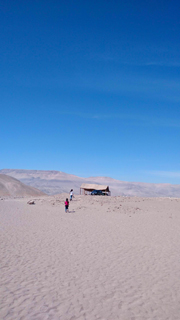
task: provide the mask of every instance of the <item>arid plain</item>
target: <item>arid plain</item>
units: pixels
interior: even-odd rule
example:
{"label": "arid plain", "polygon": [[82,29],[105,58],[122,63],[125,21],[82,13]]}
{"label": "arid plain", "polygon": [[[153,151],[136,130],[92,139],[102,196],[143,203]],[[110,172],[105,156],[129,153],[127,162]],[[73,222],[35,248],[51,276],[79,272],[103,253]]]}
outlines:
{"label": "arid plain", "polygon": [[[53,196],[43,196],[20,198],[0,197],[1,233],[0,243],[1,275],[0,319],[7,320],[86,320],[180,320],[180,262],[179,258],[180,238],[180,199],[174,198],[166,198],[110,197],[76,196],[70,204],[70,213],[64,213],[64,201],[67,194]],[[31,199],[35,201],[34,206],[26,203]]]}

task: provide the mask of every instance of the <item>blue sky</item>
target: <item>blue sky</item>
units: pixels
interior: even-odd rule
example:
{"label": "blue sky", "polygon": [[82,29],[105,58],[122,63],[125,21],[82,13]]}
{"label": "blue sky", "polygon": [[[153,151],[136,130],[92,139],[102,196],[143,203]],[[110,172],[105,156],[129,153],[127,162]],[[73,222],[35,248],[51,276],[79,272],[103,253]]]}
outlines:
{"label": "blue sky", "polygon": [[1,106],[0,129],[0,168],[58,170],[84,177],[93,176],[109,176],[120,180],[180,184],[180,36],[180,1],[98,1],[52,1],[1,1],[0,24],[1,28],[0,65],[0,102]]}

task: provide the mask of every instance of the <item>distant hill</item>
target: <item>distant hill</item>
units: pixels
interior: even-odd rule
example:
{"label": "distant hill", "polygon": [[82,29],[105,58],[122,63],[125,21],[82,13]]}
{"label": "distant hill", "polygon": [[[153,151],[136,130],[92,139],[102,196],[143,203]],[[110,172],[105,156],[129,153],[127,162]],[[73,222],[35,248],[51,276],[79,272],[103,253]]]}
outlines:
{"label": "distant hill", "polygon": [[83,182],[84,182],[84,178],[80,178],[74,175],[68,174],[62,172],[56,171],[52,171],[30,170],[26,170],[6,169],[2,169],[4,170],[0,170],[0,173],[2,173],[13,177],[19,180],[27,185],[34,187],[44,192],[49,195],[51,195],[61,193],[65,193],[69,192],[71,188],[73,188],[75,193],[79,193],[80,187]]}
{"label": "distant hill", "polygon": [[0,174],[0,196],[11,197],[17,197],[36,196],[41,196],[46,194],[42,192],[42,191],[26,185],[18,180],[10,176],[4,174]]}
{"label": "distant hill", "polygon": [[112,196],[121,195],[126,196],[149,197],[175,197],[180,198],[180,185],[164,184],[162,183],[158,184],[152,183],[132,182],[128,182],[116,180],[108,177],[99,177],[81,178],[77,176],[59,171],[30,170],[8,169],[1,169],[0,173],[13,177],[30,186],[36,188],[49,195],[51,195],[65,192],[65,193],[69,192],[72,187],[75,193],[79,195],[81,183],[94,183],[108,185],[110,188]]}
{"label": "distant hill", "polygon": [[140,197],[175,197],[180,198],[180,185],[164,184],[147,183],[137,182],[127,182],[121,181],[106,177],[89,177],[91,178],[87,178],[93,182],[99,182],[99,184],[106,184],[110,186],[110,189],[113,195],[135,196]]}
{"label": "distant hill", "polygon": [[58,171],[27,170],[11,169],[2,169],[0,172],[1,174],[5,174],[13,177],[19,180],[27,185],[37,188],[42,191],[49,195],[51,195],[65,192],[65,193],[69,192],[72,187],[75,193],[79,195],[81,183],[95,183],[99,184],[108,185],[110,188],[112,195],[134,196],[145,197],[176,197],[180,198],[180,185],[164,184],[158,184],[135,182],[127,182],[121,181],[107,177],[97,177],[81,178],[77,176]]}

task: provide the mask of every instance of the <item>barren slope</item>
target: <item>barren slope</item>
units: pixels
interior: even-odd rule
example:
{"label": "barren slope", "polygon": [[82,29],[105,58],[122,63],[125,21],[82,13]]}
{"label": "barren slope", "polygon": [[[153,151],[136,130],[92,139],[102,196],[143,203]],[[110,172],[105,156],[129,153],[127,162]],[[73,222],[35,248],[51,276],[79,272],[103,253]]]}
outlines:
{"label": "barren slope", "polygon": [[4,196],[8,197],[10,196],[17,197],[36,196],[46,195],[41,191],[32,187],[28,186],[14,178],[7,175],[1,174],[0,175],[0,196]]}

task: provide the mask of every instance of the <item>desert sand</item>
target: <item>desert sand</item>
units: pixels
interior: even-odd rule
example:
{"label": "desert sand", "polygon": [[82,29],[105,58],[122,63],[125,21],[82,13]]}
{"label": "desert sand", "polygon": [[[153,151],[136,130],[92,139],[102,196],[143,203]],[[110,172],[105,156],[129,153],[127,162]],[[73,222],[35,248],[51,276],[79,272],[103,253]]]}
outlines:
{"label": "desert sand", "polygon": [[[70,213],[64,213],[64,201],[67,195],[63,194],[57,196],[47,197],[25,198],[0,198],[1,230],[0,235],[1,287],[0,291],[0,319],[7,320],[78,320],[153,320],[180,320],[180,254],[180,199],[164,198],[110,197],[76,196],[70,204]],[[35,200],[35,205],[27,205],[29,199]]]}

